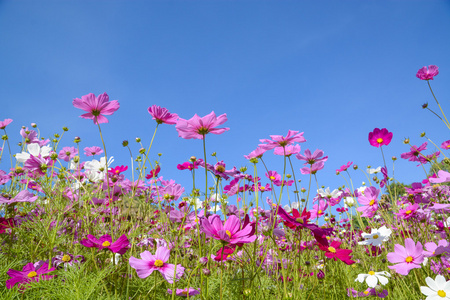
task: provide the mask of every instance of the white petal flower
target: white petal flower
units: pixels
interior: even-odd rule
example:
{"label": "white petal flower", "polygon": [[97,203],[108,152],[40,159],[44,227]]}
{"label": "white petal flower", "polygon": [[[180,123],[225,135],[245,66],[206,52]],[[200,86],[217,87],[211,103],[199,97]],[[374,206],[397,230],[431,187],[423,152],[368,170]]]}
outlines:
{"label": "white petal flower", "polygon": [[441,275],[437,275],[434,281],[431,277],[427,277],[425,280],[428,286],[429,287],[423,286],[421,286],[420,289],[423,294],[427,296],[428,297],[424,300],[450,300],[450,280],[446,281],[444,277]]}
{"label": "white petal flower", "polygon": [[372,229],[370,234],[366,233],[362,233],[362,237],[366,239],[366,240],[359,242],[358,243],[358,244],[363,245],[367,245],[378,246],[382,244],[382,242],[388,241],[391,234],[392,234],[392,230],[387,228],[386,226],[383,226],[378,229]]}
{"label": "white petal flower", "polygon": [[367,274],[359,274],[355,280],[361,282],[361,283],[365,280],[368,286],[372,288],[375,288],[379,281],[380,285],[384,285],[388,283],[388,278],[386,277],[391,277],[391,276],[387,271],[378,272],[371,271]]}
{"label": "white petal flower", "polygon": [[380,167],[373,169],[375,168],[368,168],[367,171],[368,174],[376,174],[380,172],[381,170],[381,165]]}

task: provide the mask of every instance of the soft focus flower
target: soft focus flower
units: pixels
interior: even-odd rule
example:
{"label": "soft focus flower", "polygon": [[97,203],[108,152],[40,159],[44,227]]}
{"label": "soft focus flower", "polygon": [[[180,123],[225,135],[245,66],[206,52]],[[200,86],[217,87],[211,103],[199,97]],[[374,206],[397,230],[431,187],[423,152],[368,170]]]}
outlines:
{"label": "soft focus flower", "polygon": [[10,119],[6,119],[2,121],[0,121],[0,129],[5,129],[7,125],[8,125],[14,120]]}
{"label": "soft focus flower", "polygon": [[359,274],[355,280],[361,283],[365,281],[369,287],[374,288],[375,288],[379,281],[381,285],[385,285],[389,282],[387,277],[392,277],[389,273],[385,271],[379,272],[370,271],[368,274]]}
{"label": "soft focus flower", "polygon": [[438,67],[435,65],[429,65],[428,68],[425,66],[418,70],[417,74],[416,72],[416,77],[422,80],[433,80],[433,77],[438,75],[439,74]]}
{"label": "soft focus flower", "polygon": [[376,174],[380,172],[381,170],[381,166],[380,166],[376,168],[367,168],[367,173],[370,174]]}
{"label": "soft focus flower", "polygon": [[29,190],[23,190],[17,194],[14,198],[10,199],[6,198],[2,195],[0,193],[0,204],[10,204],[18,202],[33,202],[37,200],[38,198],[38,196],[36,196],[28,191]]}
{"label": "soft focus flower", "polygon": [[49,275],[42,275],[50,272],[56,270],[53,267],[49,269],[48,263],[40,261],[34,264],[29,263],[23,267],[22,271],[19,271],[11,269],[8,270],[7,273],[11,278],[6,281],[6,288],[11,289],[14,285],[18,284],[19,288],[23,285],[34,281],[45,280],[49,280],[55,276]]}
{"label": "soft focus flower", "polygon": [[96,146],[92,146],[94,147],[85,147],[84,150],[84,154],[87,156],[91,156],[98,155],[103,153],[103,151],[100,147]]}
{"label": "soft focus flower", "polygon": [[172,284],[174,280],[178,281],[184,273],[185,268],[180,265],[177,265],[175,270],[175,265],[166,263],[170,257],[170,250],[162,246],[157,248],[154,256],[149,251],[145,251],[140,254],[141,259],[138,259],[132,256],[130,257],[129,262],[130,266],[135,269],[139,278],[145,278],[151,275],[153,271],[159,271],[164,278],[168,283]]}
{"label": "soft focus flower", "polygon": [[303,136],[303,132],[299,133],[300,132],[296,131],[289,130],[287,135],[286,137],[279,135],[270,135],[271,139],[272,140],[266,139],[262,139],[259,141],[265,144],[261,144],[258,146],[266,150],[270,150],[277,147],[284,147],[288,145],[292,144],[296,142],[300,143],[302,142],[306,142],[306,140]]}
{"label": "soft focus flower", "polygon": [[442,170],[439,170],[438,173],[438,178],[431,178],[430,176],[429,181],[432,183],[441,183],[450,182],[450,173],[446,171]]}
{"label": "soft focus flower", "polygon": [[393,133],[388,131],[386,128],[378,129],[380,128],[376,128],[371,132],[369,134],[369,138],[368,136],[369,142],[370,144],[375,147],[380,147],[384,145],[388,145],[391,141],[393,136]]}
{"label": "soft focus flower", "polygon": [[90,119],[94,120],[94,124],[107,123],[109,122],[107,118],[103,115],[111,115],[118,110],[120,106],[118,100],[109,101],[109,97],[105,92],[97,97],[92,93],[90,93],[81,97],[81,99],[78,98],[74,99],[72,103],[74,107],[81,109],[88,112],[80,116],[81,118]]}
{"label": "soft focus flower", "polygon": [[366,245],[379,246],[384,242],[388,241],[391,234],[392,234],[392,230],[383,225],[383,226],[378,229],[373,228],[372,227],[370,235],[369,233],[362,233],[361,236],[366,239],[363,241],[358,242],[359,245]]}
{"label": "soft focus flower", "polygon": [[450,140],[448,140],[446,141],[441,144],[441,148],[447,150],[449,150],[450,148]]}
{"label": "soft focus flower", "polygon": [[[186,289],[176,289],[176,295],[179,296],[186,297],[189,296],[187,295],[192,296],[200,294],[200,289],[188,288],[184,288]],[[171,289],[168,289],[167,291],[171,296],[173,292]]]}
{"label": "soft focus flower", "polygon": [[423,294],[427,296],[428,297],[424,300],[450,300],[450,280],[446,281],[444,276],[440,275],[437,275],[434,281],[431,277],[427,277],[425,280],[428,286],[429,287],[423,286],[421,286],[420,289]]}
{"label": "soft focus flower", "polygon": [[276,147],[274,151],[275,156],[276,155],[285,156],[291,156],[292,154],[296,154],[300,152],[301,148],[300,145],[288,145],[284,147]]}
{"label": "soft focus flower", "polygon": [[42,146],[42,147],[37,143],[31,143],[27,145],[28,154],[27,152],[16,153],[15,157],[18,163],[25,163],[30,157],[32,155],[36,157],[40,156],[44,158],[48,157],[49,156],[52,149],[51,147],[47,146]]}
{"label": "soft focus flower", "polygon": [[369,187],[364,190],[364,195],[360,195],[358,198],[359,203],[363,205],[359,207],[356,210],[364,213],[360,216],[372,218],[378,208],[378,199],[377,199],[380,192],[380,190],[379,190],[374,187]]}
{"label": "soft focus flower", "polygon": [[128,238],[125,234],[120,237],[114,242],[112,242],[112,237],[109,235],[104,235],[97,239],[92,235],[88,234],[86,239],[80,240],[80,244],[90,248],[93,247],[97,248],[101,250],[103,249],[107,249],[114,253],[118,253],[122,255],[127,251],[129,244]]}
{"label": "soft focus flower", "polygon": [[267,150],[259,146],[256,149],[247,155],[244,155],[245,158],[249,160],[253,158],[261,158],[263,155]]}
{"label": "soft focus flower", "polygon": [[180,137],[187,139],[203,139],[204,136],[209,133],[217,134],[221,134],[230,129],[228,128],[214,128],[226,122],[227,118],[226,114],[223,114],[216,118],[214,111],[209,114],[201,118],[196,114],[191,119],[187,120],[180,118],[176,125],[176,129]]}
{"label": "soft focus flower", "polygon": [[339,173],[347,170],[353,163],[354,162],[349,162],[345,165],[342,165],[338,170],[337,168],[336,172],[340,172]]}
{"label": "soft focus flower", "polygon": [[315,150],[313,154],[310,153],[312,152],[308,149],[306,149],[304,155],[301,155],[300,153],[296,155],[296,158],[300,160],[304,160],[306,161],[305,164],[309,164],[312,165],[319,162],[325,162],[328,158],[328,156],[322,157],[324,154],[323,150],[317,149]]}
{"label": "soft focus flower", "polygon": [[155,119],[158,124],[164,124],[162,123],[169,124],[176,124],[178,119],[179,118],[177,114],[171,113],[165,108],[161,108],[160,106],[154,105],[150,107],[148,107],[148,111],[151,115],[154,121]]}
{"label": "soft focus flower", "polygon": [[77,148],[73,147],[63,147],[62,150],[60,150],[58,157],[58,158],[63,160],[67,162],[72,159],[79,154]]}
{"label": "soft focus flower", "polygon": [[322,170],[324,167],[324,162],[322,161],[312,164],[310,167],[304,167],[300,169],[301,173],[306,175],[307,174],[314,174],[318,172],[316,171]]}
{"label": "soft focus flower", "polygon": [[393,266],[389,266],[389,268],[394,270],[398,273],[402,275],[408,275],[409,271],[414,268],[421,268],[421,264],[424,260],[423,247],[421,243],[417,241],[417,246],[411,238],[407,238],[405,241],[405,247],[399,244],[395,244],[394,249],[395,251],[387,254],[387,258],[389,262],[397,264]]}

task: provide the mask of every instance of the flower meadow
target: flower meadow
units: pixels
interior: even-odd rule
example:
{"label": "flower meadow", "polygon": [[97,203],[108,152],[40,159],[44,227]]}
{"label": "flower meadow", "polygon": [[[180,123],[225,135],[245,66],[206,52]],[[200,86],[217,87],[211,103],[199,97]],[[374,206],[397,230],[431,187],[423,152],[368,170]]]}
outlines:
{"label": "flower meadow", "polygon": [[[383,150],[390,144],[395,133],[386,128],[374,128],[368,135],[368,147],[379,148],[384,164],[380,168],[361,170],[367,175],[368,185],[354,186],[350,171],[359,169],[350,161],[335,171],[344,176],[347,186],[319,188],[316,174],[322,170],[328,158],[322,149],[301,149],[307,134],[289,129],[286,135],[271,135],[269,139],[262,137],[251,153],[245,155],[250,167],[237,168],[213,155],[206,155],[207,136],[226,134],[227,115],[206,114],[185,119],[163,107],[153,105],[148,108],[149,115],[155,122],[155,130],[148,146],[133,154],[126,140],[121,142],[131,155],[130,166],[114,165],[113,155],[106,150],[101,130],[120,107],[119,100],[110,100],[106,93],[97,96],[92,93],[73,100],[74,109],[79,109],[88,126],[99,133],[98,146],[84,145],[79,136],[67,145],[62,137],[67,130],[48,139],[41,137],[36,124],[20,129],[22,140],[19,151],[11,149],[7,132],[11,119],[0,121],[2,135],[0,182],[0,299],[339,299],[367,297],[393,299],[450,299],[450,172],[450,161],[445,154],[450,148],[450,141],[429,142],[441,150],[429,153],[427,141],[418,146],[405,139],[406,151],[399,157],[424,168],[426,176],[407,186],[400,186],[393,175],[393,166],[397,158],[386,159]],[[177,162],[179,171],[192,174],[192,186],[182,186],[173,179],[166,179],[159,155],[152,152],[152,145],[158,142],[158,126],[174,126],[180,138],[198,140],[204,157],[192,157],[187,161]],[[440,73],[434,65],[419,69],[416,76],[428,85],[436,104],[422,106],[432,112],[450,129],[450,124],[429,83]],[[263,158],[270,155],[283,156],[282,166],[267,166]],[[298,173],[310,178],[305,187],[299,186]],[[126,170],[132,175],[126,179]]]}

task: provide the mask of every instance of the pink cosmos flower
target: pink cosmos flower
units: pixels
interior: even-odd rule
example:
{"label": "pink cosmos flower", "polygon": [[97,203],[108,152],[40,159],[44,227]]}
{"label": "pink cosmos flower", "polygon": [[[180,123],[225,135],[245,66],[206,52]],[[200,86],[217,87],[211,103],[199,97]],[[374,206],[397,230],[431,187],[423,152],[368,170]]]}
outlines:
{"label": "pink cosmos flower", "polygon": [[84,154],[87,156],[91,156],[98,155],[103,153],[103,151],[100,147],[96,146],[92,146],[94,147],[85,147],[84,150]]}
{"label": "pink cosmos flower", "polygon": [[221,134],[230,129],[228,128],[214,128],[226,122],[227,118],[226,114],[223,114],[216,118],[214,111],[209,114],[201,118],[196,114],[191,119],[187,120],[180,118],[176,125],[176,129],[180,137],[187,139],[203,139],[204,136],[209,133],[217,134]]}
{"label": "pink cosmos flower", "polygon": [[105,92],[97,97],[92,93],[90,93],[81,97],[81,99],[75,98],[72,103],[74,107],[81,109],[88,112],[80,116],[81,118],[90,119],[94,120],[94,124],[107,123],[109,122],[107,118],[103,115],[111,115],[120,108],[119,102],[117,100],[109,101],[109,97]]}
{"label": "pink cosmos flower", "polygon": [[[179,296],[185,297],[190,296],[192,296],[200,294],[200,289],[188,288],[184,288],[186,289],[176,289],[176,295]],[[167,290],[168,294],[172,295],[173,291],[170,289]]]}
{"label": "pink cosmos flower", "polygon": [[327,202],[323,200],[319,200],[319,203],[314,205],[313,204],[313,209],[310,211],[311,215],[311,219],[315,219],[320,217],[324,215],[326,212],[327,207],[328,209],[328,204]]}
{"label": "pink cosmos flower", "polygon": [[270,150],[275,148],[278,147],[284,147],[288,145],[292,144],[296,142],[300,143],[302,142],[306,142],[306,140],[303,136],[303,132],[299,133],[299,131],[295,131],[289,130],[287,135],[286,137],[279,135],[270,135],[271,139],[272,140],[266,139],[262,139],[259,141],[266,144],[261,144],[258,146],[266,150]]}
{"label": "pink cosmos flower", "polygon": [[345,165],[342,165],[338,170],[337,168],[336,172],[340,172],[339,173],[347,170],[353,163],[354,162],[349,162]]}
{"label": "pink cosmos flower", "polygon": [[281,175],[275,171],[268,171],[268,173],[265,173],[265,175],[269,180],[273,182],[278,181],[282,180],[281,179]]}
{"label": "pink cosmos flower", "polygon": [[8,125],[14,120],[10,119],[5,119],[4,121],[0,121],[0,129],[5,129],[7,125]]}
{"label": "pink cosmos flower", "polygon": [[399,244],[395,244],[394,248],[394,252],[388,253],[387,256],[388,261],[397,265],[389,266],[389,268],[394,270],[398,273],[402,275],[408,275],[410,270],[414,268],[421,268],[421,264],[424,260],[423,247],[421,243],[417,241],[417,246],[411,238],[407,238],[405,241],[405,247]]}
{"label": "pink cosmos flower", "polygon": [[219,215],[213,215],[208,218],[204,218],[201,222],[201,230],[205,233],[207,237],[211,237],[215,239],[220,240],[227,244],[250,243],[256,240],[256,235],[254,235],[254,227],[249,223],[241,229],[240,221],[239,218],[232,214],[223,225]]}
{"label": "pink cosmos flower", "polygon": [[317,149],[316,149],[312,155],[311,152],[309,149],[306,149],[304,155],[298,154],[296,156],[297,159],[301,160],[305,160],[307,162],[304,164],[308,164],[312,165],[319,162],[325,162],[328,158],[328,156],[322,157],[324,154],[323,150]]}
{"label": "pink cosmos flower", "polygon": [[441,148],[447,150],[449,150],[450,148],[450,140],[448,140],[446,141],[441,144]]}
{"label": "pink cosmos flower", "polygon": [[41,175],[45,175],[49,167],[50,168],[53,164],[55,162],[48,157],[46,158],[38,157],[31,155],[30,154],[30,158],[26,160],[24,164],[24,168],[35,174]]}
{"label": "pink cosmos flower", "polygon": [[63,148],[59,153],[58,158],[68,162],[76,156],[78,155],[78,151],[77,148],[73,147],[63,147]]}
{"label": "pink cosmos flower", "polygon": [[429,182],[434,183],[441,183],[450,182],[450,173],[446,171],[442,170],[439,170],[438,173],[438,178],[429,178]]}
{"label": "pink cosmos flower", "polygon": [[301,173],[305,175],[308,174],[316,174],[317,172],[318,171],[323,169],[324,167],[324,162],[322,161],[312,164],[310,167],[304,167],[300,169]]}
{"label": "pink cosmos flower", "polygon": [[9,204],[19,202],[33,202],[37,200],[38,198],[38,196],[36,196],[31,193],[27,190],[24,190],[20,192],[13,198],[11,199],[6,198],[2,195],[0,195],[0,204]]}
{"label": "pink cosmos flower", "polygon": [[428,68],[425,66],[418,70],[416,77],[422,80],[433,80],[434,76],[436,76],[439,74],[438,67],[435,65],[429,65]]}
{"label": "pink cosmos flower", "polygon": [[185,268],[180,265],[177,265],[175,270],[175,265],[166,263],[170,257],[170,250],[165,247],[158,247],[154,256],[149,251],[145,251],[140,254],[141,259],[138,259],[132,256],[130,257],[129,262],[130,266],[135,269],[139,278],[145,278],[151,275],[153,271],[159,271],[164,278],[168,283],[172,284],[174,280],[178,281],[184,273]]}
{"label": "pink cosmos flower", "polygon": [[[231,170],[226,170],[225,166],[226,166],[224,162],[222,161],[218,161],[214,166],[206,162],[206,166],[207,170],[211,171],[215,176],[225,178],[223,179],[228,180],[230,176],[234,176],[239,173],[240,173],[235,166]],[[203,167],[205,167],[205,163],[202,159],[199,164]]]}
{"label": "pink cosmos flower", "polygon": [[318,244],[319,248],[323,251],[325,251],[325,255],[326,257],[334,259],[336,261],[338,259],[348,265],[351,265],[355,263],[355,261],[351,260],[351,256],[349,255],[353,252],[352,251],[351,249],[340,249],[341,242],[337,241],[332,241],[330,245],[329,246],[321,245],[323,244]]}
{"label": "pink cosmos flower", "polygon": [[161,169],[159,165],[158,164],[154,170],[153,168],[147,176],[146,174],[146,179],[150,179],[155,178],[157,177]]}
{"label": "pink cosmos flower", "polygon": [[80,240],[80,244],[90,248],[94,247],[100,249],[107,249],[114,253],[118,253],[122,255],[127,251],[129,244],[128,239],[125,234],[120,237],[114,242],[112,242],[112,237],[109,235],[104,235],[97,239],[92,235],[88,234],[86,239]]}
{"label": "pink cosmos flower", "polygon": [[202,164],[200,163],[203,163],[203,160],[201,159],[197,159],[199,160],[195,160],[193,163],[189,162],[184,162],[183,164],[179,164],[177,165],[177,169],[181,170],[185,170],[187,169],[191,171],[194,169],[198,169],[198,166]]}
{"label": "pink cosmos flower", "polygon": [[276,147],[274,151],[275,156],[276,155],[285,156],[291,156],[291,155],[299,153],[301,149],[300,145],[288,145],[283,148],[284,147]]}
{"label": "pink cosmos flower", "polygon": [[371,132],[369,134],[369,138],[368,136],[369,142],[370,144],[375,147],[380,147],[384,145],[388,146],[392,139],[393,135],[393,133],[388,131],[386,128],[378,129],[380,128],[376,128]]}
{"label": "pink cosmos flower", "polygon": [[128,166],[126,166],[120,165],[122,166],[117,166],[114,168],[109,169],[108,172],[109,174],[118,175],[121,173],[126,171],[127,169],[128,171]]}
{"label": "pink cosmos flower", "polygon": [[449,243],[448,241],[443,239],[438,242],[438,244],[437,244],[433,242],[426,242],[424,246],[426,250],[424,252],[424,256],[427,257],[431,257],[442,254],[448,249]]}
{"label": "pink cosmos flower", "polygon": [[40,144],[40,140],[38,138],[37,132],[33,130],[29,130],[27,126],[26,128],[23,128],[20,130],[20,134],[23,138],[26,144],[35,143],[39,143],[40,146],[43,146]]}
{"label": "pink cosmos flower", "polygon": [[410,205],[403,209],[400,209],[398,213],[393,213],[398,216],[397,217],[405,219],[408,219],[414,216],[416,211],[419,209],[419,204],[417,203]]}
{"label": "pink cosmos flower", "polygon": [[45,280],[49,280],[55,276],[49,275],[42,275],[51,272],[56,269],[52,267],[50,270],[47,262],[40,261],[33,264],[34,263],[29,263],[23,267],[22,271],[19,271],[11,269],[8,270],[7,273],[11,278],[6,281],[6,288],[10,289],[18,283],[19,288],[22,288],[22,285],[30,283],[34,281]]}
{"label": "pink cosmos flower", "polygon": [[418,147],[414,145],[410,148],[410,152],[402,153],[400,158],[407,159],[410,161],[419,161],[419,159],[418,157],[422,151],[426,150],[427,142],[425,142],[420,146]]}
{"label": "pink cosmos flower", "polygon": [[372,218],[378,208],[378,197],[380,192],[381,191],[372,186],[365,189],[364,194],[365,195],[360,195],[358,198],[359,203],[363,205],[357,208],[357,211],[363,212],[364,213],[360,216]]}
{"label": "pink cosmos flower", "polygon": [[173,114],[169,112],[166,108],[161,108],[160,106],[154,105],[150,107],[149,106],[148,111],[152,117],[158,124],[164,124],[162,123],[169,124],[176,124],[178,119],[179,118],[177,114]]}
{"label": "pink cosmos flower", "polygon": [[247,155],[244,155],[245,158],[249,160],[253,158],[261,158],[266,151],[268,151],[259,146],[256,149]]}

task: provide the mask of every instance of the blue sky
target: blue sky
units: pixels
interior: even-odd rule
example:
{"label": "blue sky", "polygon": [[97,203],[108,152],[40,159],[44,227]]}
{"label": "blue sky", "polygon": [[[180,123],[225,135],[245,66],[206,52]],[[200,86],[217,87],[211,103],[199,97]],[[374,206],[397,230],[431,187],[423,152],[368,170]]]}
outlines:
{"label": "blue sky", "polygon": [[[367,135],[376,127],[385,128],[394,133],[393,141],[385,150],[386,157],[397,156],[395,175],[398,180],[407,183],[421,180],[425,172],[414,163],[402,161],[399,154],[410,149],[401,142],[408,136],[413,144],[419,145],[425,141],[418,136],[424,131],[438,145],[449,138],[444,124],[420,106],[427,101],[432,109],[437,109],[426,84],[415,77],[417,70],[423,66],[433,64],[440,66],[440,74],[431,82],[444,109],[449,109],[450,51],[450,1],[0,1],[0,119],[10,118],[15,121],[7,127],[12,145],[20,141],[19,131],[22,125],[29,126],[31,122],[37,123],[43,136],[60,133],[63,126],[70,127],[60,146],[72,146],[75,135],[82,138],[81,148],[101,144],[97,128],[91,121],[79,118],[82,112],[72,106],[72,100],[86,94],[107,92],[112,100],[119,100],[121,107],[102,127],[109,155],[115,158],[114,165],[129,165],[129,153],[121,145],[122,140],[128,139],[135,154],[140,147],[133,140],[139,136],[147,148],[156,125],[146,110],[154,104],[164,107],[186,119],[196,114],[203,116],[215,110],[217,115],[227,113],[229,131],[219,136],[207,135],[207,153],[213,152],[230,167],[250,166],[243,156],[256,148],[260,140],[274,134],[286,135],[289,129],[303,132],[308,142],[301,144],[302,150],[322,148],[329,157],[324,169],[318,173],[319,184],[333,188],[346,183],[334,170],[351,160],[364,169],[368,165],[375,167],[382,164],[381,152],[368,144]],[[174,126],[163,125],[159,128],[151,154],[154,160],[160,151],[163,178],[172,178],[191,190],[190,172],[177,170],[176,165],[185,161],[192,155],[203,156],[202,141],[179,139]],[[270,169],[282,172],[283,158],[268,154],[265,159]],[[351,171],[355,186],[366,180],[361,172]],[[301,162],[294,159],[294,166],[304,186],[309,177],[300,175]],[[0,167],[6,169],[10,163],[5,155]],[[13,146],[13,153],[20,151],[17,146]],[[393,167],[388,159],[390,174]]]}

